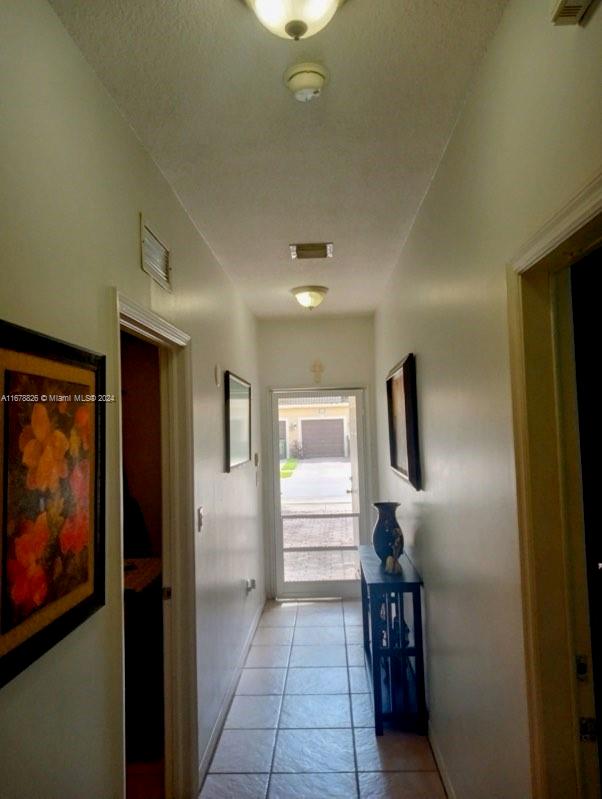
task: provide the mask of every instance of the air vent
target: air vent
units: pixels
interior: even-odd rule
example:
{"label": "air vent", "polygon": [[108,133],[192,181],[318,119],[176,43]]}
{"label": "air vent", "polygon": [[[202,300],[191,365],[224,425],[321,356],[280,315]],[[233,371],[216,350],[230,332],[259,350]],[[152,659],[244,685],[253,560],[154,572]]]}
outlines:
{"label": "air vent", "polygon": [[558,0],[552,18],[555,25],[563,25],[578,24],[582,19],[593,0]]}
{"label": "air vent", "polygon": [[143,270],[148,274],[160,285],[167,290],[171,290],[171,285],[170,274],[171,270],[170,263],[170,254],[169,250],[165,245],[150,229],[141,217],[141,265]]}
{"label": "air vent", "polygon": [[294,260],[300,259],[317,259],[332,258],[334,255],[334,246],[331,241],[330,243],[307,243],[291,244],[290,247],[291,258]]}

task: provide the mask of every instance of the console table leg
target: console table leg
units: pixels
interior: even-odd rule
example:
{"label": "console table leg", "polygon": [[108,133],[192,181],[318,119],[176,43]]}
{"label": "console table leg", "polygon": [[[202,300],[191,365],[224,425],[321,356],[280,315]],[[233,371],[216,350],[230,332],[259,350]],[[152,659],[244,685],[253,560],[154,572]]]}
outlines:
{"label": "console table leg", "polygon": [[413,591],[414,639],[416,654],[416,676],[418,723],[422,734],[426,734],[427,730],[427,715],[425,695],[424,659],[422,629],[421,595],[419,587],[418,590]]}
{"label": "console table leg", "polygon": [[372,631],[372,674],[374,705],[375,733],[378,737],[383,735],[382,704],[381,669],[381,627],[380,612],[381,598],[377,595],[372,594],[370,598],[371,627]]}

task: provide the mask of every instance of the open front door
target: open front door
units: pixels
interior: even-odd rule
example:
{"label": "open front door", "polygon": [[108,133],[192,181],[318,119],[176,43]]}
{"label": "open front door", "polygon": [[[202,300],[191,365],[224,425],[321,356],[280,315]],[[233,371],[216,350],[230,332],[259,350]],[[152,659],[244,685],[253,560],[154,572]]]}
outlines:
{"label": "open front door", "polygon": [[272,405],[274,436],[277,595],[294,597],[354,596],[359,594],[358,546],[366,529],[364,492],[364,419],[362,390],[309,390],[274,392]]}

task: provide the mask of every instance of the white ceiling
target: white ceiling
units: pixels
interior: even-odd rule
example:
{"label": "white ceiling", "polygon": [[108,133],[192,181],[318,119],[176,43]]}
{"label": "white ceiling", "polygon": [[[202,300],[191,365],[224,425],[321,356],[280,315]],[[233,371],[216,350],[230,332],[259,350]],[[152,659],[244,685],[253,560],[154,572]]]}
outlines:
{"label": "white ceiling", "polygon": [[[326,284],[331,290],[319,313],[355,313],[372,311],[378,303],[448,139],[471,76],[502,13],[505,0],[348,0],[324,31],[302,42],[283,41],[265,30],[240,0],[49,0],[174,189],[220,261],[259,316],[302,314],[289,292],[293,286],[308,283]],[[296,62],[316,60],[326,64],[332,77],[321,98],[309,104],[297,103],[281,82],[284,69]],[[335,241],[334,260],[291,262],[287,245],[305,241]]]}

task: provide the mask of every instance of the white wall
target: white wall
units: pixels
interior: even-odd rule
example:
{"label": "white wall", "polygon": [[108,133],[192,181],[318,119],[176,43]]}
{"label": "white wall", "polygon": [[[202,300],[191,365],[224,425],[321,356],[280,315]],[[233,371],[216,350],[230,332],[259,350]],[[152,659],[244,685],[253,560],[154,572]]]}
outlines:
{"label": "white wall", "polygon": [[[602,14],[600,7],[587,27],[557,28],[550,23],[550,0],[511,0],[478,74],[445,155],[421,209],[375,319],[377,410],[381,497],[402,502],[399,516],[411,551],[425,579],[432,738],[456,799],[522,799],[530,795],[527,723],[508,355],[505,267],[521,244],[601,170],[602,162]],[[425,492],[417,493],[388,468],[384,379],[388,369],[409,351],[417,355],[420,426]]]}
{"label": "white wall", "polygon": [[[107,355],[107,391],[118,394],[117,325],[112,286],[157,312],[191,334],[193,355],[195,503],[206,507],[203,537],[195,534],[197,575],[200,750],[205,747],[254,615],[263,599],[263,545],[255,470],[250,464],[223,475],[223,389],[216,389],[212,369],[217,361],[257,384],[256,323],[165,182],[45,0],[0,0],[0,248],[1,256],[0,317]],[[107,605],[0,691],[0,793],[3,799],[114,799],[122,793],[122,671],[121,536],[119,524],[117,409],[107,407]],[[138,214],[142,210],[173,249],[174,294],[161,292],[138,267]],[[258,590],[247,597],[242,583],[248,575],[258,578]],[[254,449],[259,441],[259,413],[254,413]]]}
{"label": "white wall", "polygon": [[[271,465],[271,432],[272,426],[269,390],[291,388],[366,388],[367,470],[368,493],[375,498],[376,484],[374,435],[376,427],[374,417],[374,365],[373,316],[322,316],[320,311],[308,311],[305,319],[263,319],[258,321],[258,336],[260,387],[260,399],[262,412],[264,480],[264,522],[267,542],[271,537],[274,523],[273,512],[274,508],[273,483],[269,470]],[[315,384],[311,366],[319,360],[324,368],[320,385]]]}

